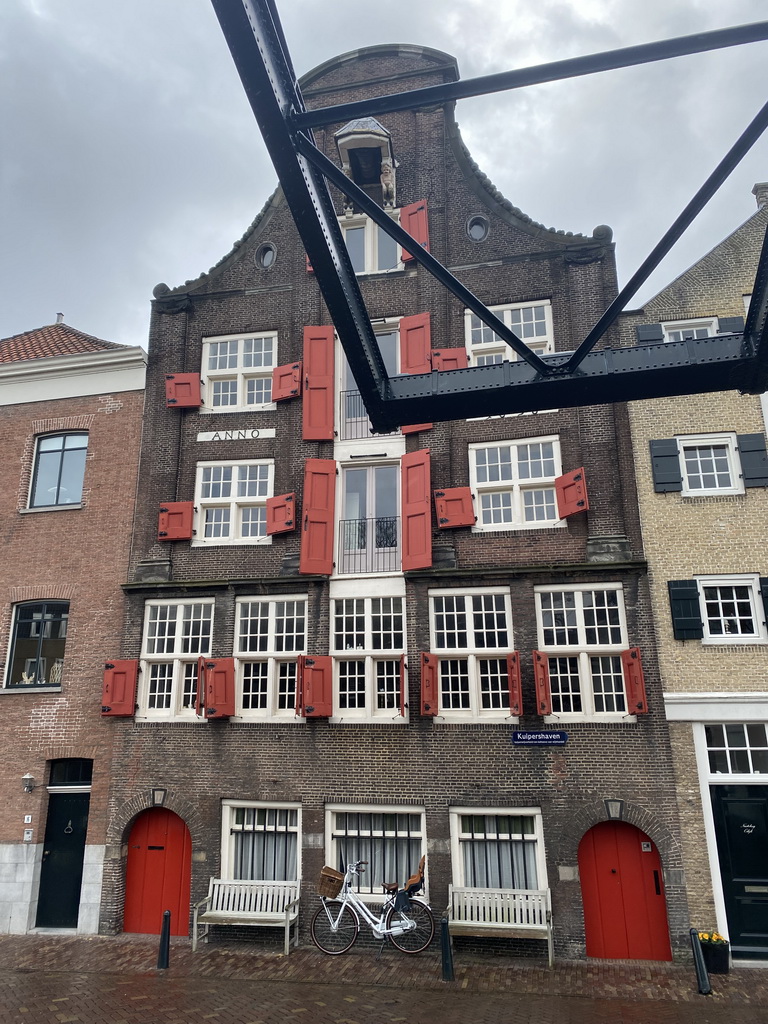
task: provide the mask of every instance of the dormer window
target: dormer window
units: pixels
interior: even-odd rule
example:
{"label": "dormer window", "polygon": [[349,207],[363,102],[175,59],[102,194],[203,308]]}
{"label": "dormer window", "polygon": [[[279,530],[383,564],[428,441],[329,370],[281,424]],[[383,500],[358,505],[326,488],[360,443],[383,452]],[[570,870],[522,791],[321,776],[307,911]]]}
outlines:
{"label": "dormer window", "polygon": [[[337,132],[335,136],[343,171],[352,180],[376,202],[384,208],[394,207],[396,203],[395,177],[397,164],[393,152],[390,133],[373,117],[354,119]],[[345,212],[353,212],[351,201],[345,200]]]}

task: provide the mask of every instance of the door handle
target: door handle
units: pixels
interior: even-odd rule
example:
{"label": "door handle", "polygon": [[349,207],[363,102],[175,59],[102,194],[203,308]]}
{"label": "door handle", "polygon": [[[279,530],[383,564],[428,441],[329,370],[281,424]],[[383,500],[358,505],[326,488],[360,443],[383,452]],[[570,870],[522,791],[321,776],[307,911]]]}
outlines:
{"label": "door handle", "polygon": [[656,895],[661,895],[660,880],[659,873],[658,869],[653,871],[654,879],[655,891]]}

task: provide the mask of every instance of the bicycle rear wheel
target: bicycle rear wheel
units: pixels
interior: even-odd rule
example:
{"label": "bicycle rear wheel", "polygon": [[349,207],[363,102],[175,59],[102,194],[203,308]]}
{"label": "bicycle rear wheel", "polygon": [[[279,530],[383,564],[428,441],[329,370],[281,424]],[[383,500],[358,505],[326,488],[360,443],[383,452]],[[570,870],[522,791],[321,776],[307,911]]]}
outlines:
{"label": "bicycle rear wheel", "polygon": [[327,905],[323,903],[318,909],[312,919],[311,926],[311,937],[316,946],[327,954],[336,955],[344,953],[353,945],[357,938],[359,929],[359,923],[355,914],[348,906],[343,908],[339,916],[337,906],[331,903]]}
{"label": "bicycle rear wheel", "polygon": [[411,954],[419,953],[429,946],[435,934],[435,922],[431,911],[427,905],[412,899],[409,908],[403,911],[398,911],[393,907],[387,916],[386,923],[387,929],[402,919],[409,919],[415,921],[417,927],[398,935],[389,935],[391,942],[401,951]]}

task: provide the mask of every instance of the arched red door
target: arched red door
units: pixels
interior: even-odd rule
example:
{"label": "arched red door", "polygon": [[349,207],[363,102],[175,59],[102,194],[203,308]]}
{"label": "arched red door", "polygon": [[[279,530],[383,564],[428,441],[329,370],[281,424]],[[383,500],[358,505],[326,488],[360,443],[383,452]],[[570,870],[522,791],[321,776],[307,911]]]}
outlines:
{"label": "arched red door", "polygon": [[132,826],[128,842],[128,850],[124,915],[124,931],[145,934],[160,934],[164,910],[171,910],[171,934],[187,936],[189,931],[191,865],[191,838],[187,826],[179,816],[165,808],[154,808],[141,813]]}
{"label": "arched red door", "polygon": [[596,825],[585,834],[579,846],[578,857],[584,912],[587,956],[612,959],[672,960],[660,857],[657,848],[647,835],[633,825],[618,821],[607,821]]}

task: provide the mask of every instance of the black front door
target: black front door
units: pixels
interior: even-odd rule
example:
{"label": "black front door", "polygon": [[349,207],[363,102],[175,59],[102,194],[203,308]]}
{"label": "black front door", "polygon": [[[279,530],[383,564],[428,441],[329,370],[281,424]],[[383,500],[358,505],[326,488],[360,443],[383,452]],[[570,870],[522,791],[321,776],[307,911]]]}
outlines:
{"label": "black front door", "polygon": [[719,785],[711,787],[718,852],[732,952],[738,957],[765,958],[768,953],[768,786],[732,785]]}
{"label": "black front door", "polygon": [[50,793],[42,862],[36,927],[73,928],[77,927],[90,793]]}

